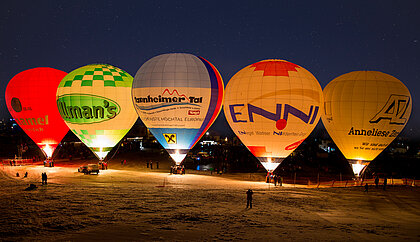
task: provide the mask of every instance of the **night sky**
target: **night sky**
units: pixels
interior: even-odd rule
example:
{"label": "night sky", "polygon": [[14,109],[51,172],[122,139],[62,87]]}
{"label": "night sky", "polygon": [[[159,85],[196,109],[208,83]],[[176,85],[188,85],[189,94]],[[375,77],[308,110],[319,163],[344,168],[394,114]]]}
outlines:
{"label": "night sky", "polygon": [[[204,57],[217,67],[226,83],[238,71],[248,65],[261,60],[272,58],[288,60],[309,70],[318,80],[323,88],[334,78],[347,72],[359,70],[378,70],[394,76],[402,81],[410,90],[413,100],[413,109],[410,120],[405,129],[405,135],[420,138],[420,117],[417,113],[420,106],[418,96],[420,89],[420,1],[232,1],[77,1],[2,1],[0,9],[0,119],[10,117],[4,102],[4,94],[7,83],[15,75],[24,70],[37,67],[51,67],[68,72],[85,65],[95,63],[106,63],[122,68],[134,76],[140,66],[149,59],[159,54],[175,52],[186,52]],[[213,129],[220,132],[227,123],[222,111]]]}

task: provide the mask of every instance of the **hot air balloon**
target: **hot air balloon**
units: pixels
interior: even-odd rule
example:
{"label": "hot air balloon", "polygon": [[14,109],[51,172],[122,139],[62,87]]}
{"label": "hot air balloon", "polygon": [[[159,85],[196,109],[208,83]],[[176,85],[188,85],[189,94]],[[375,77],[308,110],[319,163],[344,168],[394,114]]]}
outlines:
{"label": "hot air balloon", "polygon": [[205,133],[217,117],[221,109],[223,98],[223,81],[217,69],[209,62],[203,58],[189,54],[179,53],[165,54],[154,57],[141,66],[134,79],[132,92],[132,96],[136,111],[143,122],[163,147],[165,148],[177,165],[180,165],[190,149],[196,144]]}
{"label": "hot air balloon", "polygon": [[323,123],[334,142],[352,166],[354,173],[358,176],[364,167],[366,166],[388,146],[402,130],[409,119],[412,107],[411,96],[407,88],[401,81],[390,75],[376,71],[355,71],[340,76],[331,81],[324,89],[325,106],[322,118]]}
{"label": "hot air balloon", "polygon": [[70,129],[101,161],[105,159],[110,150],[123,138],[133,125],[138,118],[133,106],[131,99],[131,89],[133,78],[126,72],[116,67],[106,64],[92,64],[77,69],[71,72],[63,78],[57,90],[57,105],[62,117]]}
{"label": "hot air balloon", "polygon": [[320,110],[323,99],[322,89],[314,76],[308,71],[300,66],[284,60],[271,59],[258,62],[244,68],[235,74],[228,83],[225,96],[224,111],[229,125],[242,142],[261,163],[268,172],[273,172],[283,160],[301,144],[318,123],[320,116]]}
{"label": "hot air balloon", "polygon": [[51,158],[54,151],[62,139],[68,132],[68,128],[61,118],[55,103],[55,96],[57,88],[61,80],[68,73],[51,68],[42,67],[31,69],[21,72],[12,78],[8,84],[6,90],[5,98],[8,109],[10,113],[17,123],[25,132],[38,146],[43,152],[48,159]]}

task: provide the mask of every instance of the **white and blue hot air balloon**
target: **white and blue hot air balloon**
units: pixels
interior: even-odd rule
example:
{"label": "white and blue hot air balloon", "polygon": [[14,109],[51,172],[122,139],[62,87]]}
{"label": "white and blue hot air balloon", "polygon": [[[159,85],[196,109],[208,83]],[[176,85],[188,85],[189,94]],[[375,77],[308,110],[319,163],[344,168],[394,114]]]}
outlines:
{"label": "white and blue hot air balloon", "polygon": [[132,97],[135,108],[139,116],[143,122],[163,147],[165,148],[177,165],[180,165],[190,149],[198,142],[215,120],[221,110],[223,101],[224,89],[223,80],[217,69],[207,60],[201,57],[190,54],[180,53],[174,53],[170,54],[165,54],[154,57],[141,66],[134,78],[132,92]]}

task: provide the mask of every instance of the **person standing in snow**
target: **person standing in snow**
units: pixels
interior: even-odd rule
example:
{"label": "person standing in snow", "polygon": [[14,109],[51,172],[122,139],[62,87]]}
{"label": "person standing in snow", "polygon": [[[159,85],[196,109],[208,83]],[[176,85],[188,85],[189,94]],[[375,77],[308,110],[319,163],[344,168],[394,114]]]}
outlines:
{"label": "person standing in snow", "polygon": [[365,188],[364,192],[368,193],[368,186],[369,188],[368,183],[366,183],[364,187]]}
{"label": "person standing in snow", "polygon": [[47,175],[45,171],[43,174],[42,172],[42,184],[47,184]]}
{"label": "person standing in snow", "polygon": [[374,180],[376,188],[378,188],[379,184],[379,176],[376,176],[375,181]]}
{"label": "person standing in snow", "polygon": [[246,208],[252,208],[252,199],[253,191],[250,189],[246,192],[247,196],[247,203]]}
{"label": "person standing in snow", "polygon": [[386,190],[387,183],[387,179],[385,176],[383,186],[383,190]]}

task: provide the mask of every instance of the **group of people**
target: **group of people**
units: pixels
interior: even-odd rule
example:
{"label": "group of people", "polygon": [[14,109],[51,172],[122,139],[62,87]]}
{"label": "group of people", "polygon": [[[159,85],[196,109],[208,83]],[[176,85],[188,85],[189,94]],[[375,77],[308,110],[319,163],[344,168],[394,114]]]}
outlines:
{"label": "group of people", "polygon": [[277,186],[278,183],[280,187],[281,185],[282,187],[283,180],[281,176],[278,176],[275,174],[268,172],[266,178],[266,183],[270,183],[273,182],[275,187],[276,186]]}
{"label": "group of people", "polygon": [[44,160],[44,167],[54,167],[54,161],[52,160]]}
{"label": "group of people", "polygon": [[185,173],[185,169],[184,165],[180,166],[182,165],[174,165],[176,166],[171,166],[170,173],[171,174],[180,174],[184,175]]}
{"label": "group of people", "polygon": [[[374,182],[376,188],[379,188],[379,176],[376,176]],[[383,190],[386,190],[387,183],[387,179],[385,176],[383,183]],[[364,189],[365,188],[364,192],[368,192],[369,187],[368,183],[365,183]]]}
{"label": "group of people", "polygon": [[[46,172],[44,172],[41,174],[42,184],[47,184],[47,180],[48,178]],[[25,172],[24,174],[24,178],[28,177],[28,172]],[[16,177],[20,177],[20,175],[18,171],[16,174]]]}
{"label": "group of people", "polygon": [[[386,190],[387,183],[387,179],[385,176],[383,183],[383,190]],[[375,179],[375,185],[377,189],[379,186],[379,178],[377,175]]]}
{"label": "group of people", "polygon": [[99,162],[99,165],[100,169],[105,170],[109,169],[108,168],[108,163],[105,161],[101,161],[103,162]]}
{"label": "group of people", "polygon": [[46,172],[43,172],[41,176],[42,180],[42,184],[47,184],[47,180],[48,178]]}
{"label": "group of people", "polygon": [[[151,160],[146,162],[147,168],[153,169],[153,161]],[[159,161],[156,161],[156,169],[159,169]]]}
{"label": "group of people", "polygon": [[[24,177],[25,179],[28,175],[28,172],[25,172]],[[16,177],[20,177],[20,175],[18,171],[16,174]]]}

